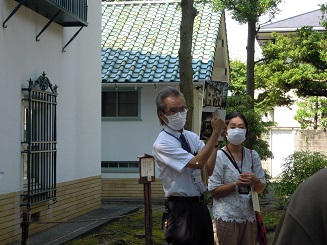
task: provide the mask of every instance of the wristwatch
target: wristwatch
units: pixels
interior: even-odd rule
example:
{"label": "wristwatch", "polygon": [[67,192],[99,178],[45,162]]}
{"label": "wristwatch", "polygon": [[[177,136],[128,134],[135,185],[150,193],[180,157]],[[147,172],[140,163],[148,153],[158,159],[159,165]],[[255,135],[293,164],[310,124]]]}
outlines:
{"label": "wristwatch", "polygon": [[239,188],[236,184],[236,182],[234,182],[234,187],[237,192],[239,189]]}

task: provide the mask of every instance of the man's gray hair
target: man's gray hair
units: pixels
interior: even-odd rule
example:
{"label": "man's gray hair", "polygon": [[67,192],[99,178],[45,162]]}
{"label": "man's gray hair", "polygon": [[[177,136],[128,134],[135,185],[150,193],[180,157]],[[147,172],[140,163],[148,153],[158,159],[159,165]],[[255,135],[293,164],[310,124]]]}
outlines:
{"label": "man's gray hair", "polygon": [[165,124],[163,120],[159,117],[159,113],[162,112],[164,112],[165,108],[165,105],[164,100],[168,97],[177,97],[181,96],[184,100],[184,95],[177,89],[173,87],[169,86],[167,86],[161,90],[157,96],[156,101],[157,110],[157,114],[159,118],[161,126]]}

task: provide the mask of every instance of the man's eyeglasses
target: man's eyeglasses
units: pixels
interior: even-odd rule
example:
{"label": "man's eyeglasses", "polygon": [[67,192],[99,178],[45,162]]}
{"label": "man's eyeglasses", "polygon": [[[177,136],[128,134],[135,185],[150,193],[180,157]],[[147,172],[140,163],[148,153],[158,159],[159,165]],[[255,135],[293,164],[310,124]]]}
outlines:
{"label": "man's eyeglasses", "polygon": [[169,112],[167,112],[163,111],[164,114],[168,116],[174,115],[175,114],[179,112],[187,112],[187,109],[184,105],[183,107],[177,108],[171,108],[170,107]]}

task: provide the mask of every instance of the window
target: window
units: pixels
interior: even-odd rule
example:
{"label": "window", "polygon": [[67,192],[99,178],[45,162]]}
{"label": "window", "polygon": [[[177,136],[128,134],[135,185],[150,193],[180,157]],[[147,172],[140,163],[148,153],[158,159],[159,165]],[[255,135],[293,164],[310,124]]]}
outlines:
{"label": "window", "polygon": [[57,151],[56,147],[57,143],[56,138],[57,127],[56,126],[57,86],[53,87],[44,73],[34,82],[29,80],[29,88],[23,88],[23,97],[24,115],[23,119],[24,129],[24,133],[22,143],[22,154],[24,174],[24,180],[23,201],[21,205],[29,207],[35,204],[49,200],[56,200],[56,161]]}
{"label": "window", "polygon": [[102,92],[102,117],[113,118],[118,118],[123,119],[121,118],[132,119],[139,118],[140,114],[140,104],[139,99],[140,101],[140,90],[131,89],[124,90],[112,90]]}
{"label": "window", "polygon": [[102,161],[101,163],[101,167],[102,173],[139,173],[139,162],[137,161],[118,161],[120,162],[112,161]]}

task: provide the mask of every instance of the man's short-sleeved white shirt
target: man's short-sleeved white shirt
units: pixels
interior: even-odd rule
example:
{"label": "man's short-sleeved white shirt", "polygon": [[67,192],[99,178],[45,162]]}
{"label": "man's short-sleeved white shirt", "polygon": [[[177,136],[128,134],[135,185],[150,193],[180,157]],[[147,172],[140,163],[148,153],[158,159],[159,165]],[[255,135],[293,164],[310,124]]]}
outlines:
{"label": "man's short-sleeved white shirt", "polygon": [[159,134],[153,145],[153,155],[159,170],[159,177],[163,185],[164,192],[166,197],[171,196],[199,196],[206,190],[206,186],[202,181],[200,182],[194,181],[194,176],[201,176],[201,169],[191,169],[186,166],[191,159],[204,147],[204,143],[200,139],[198,135],[190,131],[184,130],[182,131],[191,148],[192,154],[183,149],[182,150],[180,139],[179,141],[180,133],[175,131],[164,125],[164,129]]}

